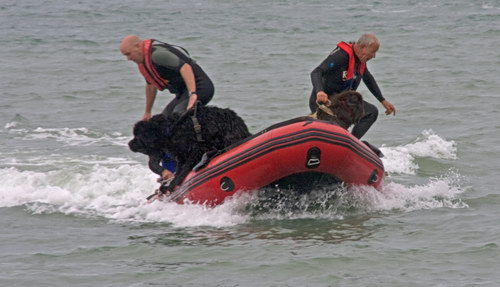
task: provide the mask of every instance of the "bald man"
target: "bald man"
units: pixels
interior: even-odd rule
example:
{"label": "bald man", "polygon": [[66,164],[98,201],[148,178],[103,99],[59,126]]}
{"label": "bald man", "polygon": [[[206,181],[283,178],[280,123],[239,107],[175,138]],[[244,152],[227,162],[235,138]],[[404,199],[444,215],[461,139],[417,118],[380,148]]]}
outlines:
{"label": "bald man", "polygon": [[[356,43],[350,42],[351,43],[339,42],[337,46],[323,62],[311,72],[311,80],[313,85],[313,89],[309,101],[309,105],[311,112],[315,112],[318,106],[317,103],[327,103],[328,96],[349,90],[356,90],[362,80],[370,91],[384,107],[386,115],[395,114],[396,110],[394,106],[384,98],[374,78],[367,68],[366,63],[375,57],[380,45],[379,40],[372,34],[363,34]],[[376,106],[364,101],[365,116],[352,128],[352,133],[355,137],[360,138],[364,135],[377,119],[378,115],[378,110]]]}
{"label": "bald man", "polygon": [[[148,120],[152,117],[151,112],[158,90],[162,91],[166,89],[175,94],[175,98],[169,102],[162,112],[166,116],[175,113],[182,113],[191,108],[199,100],[204,106],[211,100],[214,94],[214,87],[212,81],[202,69],[190,56],[184,48],[161,42],[153,39],[143,40],[134,35],[130,35],[123,38],[120,45],[120,50],[122,54],[126,56],[128,60],[135,62],[138,66],[140,72],[146,80],[145,89],[146,102],[143,120]],[[169,154],[165,153],[162,158],[156,157],[149,157],[149,167],[155,173],[161,176],[161,179],[166,180],[171,179],[174,175],[176,168],[176,164],[173,158]]]}
{"label": "bald man", "polygon": [[166,106],[162,112],[165,116],[174,113],[181,113],[191,108],[199,100],[204,106],[212,99],[214,92],[214,87],[212,81],[197,63],[192,59],[185,49],[180,47],[161,42],[153,39],[143,40],[134,35],[130,35],[123,38],[120,47],[121,53],[126,56],[128,60],[135,62],[138,66],[140,72],[144,77],[146,81],[145,89],[146,103],[143,120],[149,120],[151,117],[151,112],[158,90],[162,91],[166,89],[176,97]]}

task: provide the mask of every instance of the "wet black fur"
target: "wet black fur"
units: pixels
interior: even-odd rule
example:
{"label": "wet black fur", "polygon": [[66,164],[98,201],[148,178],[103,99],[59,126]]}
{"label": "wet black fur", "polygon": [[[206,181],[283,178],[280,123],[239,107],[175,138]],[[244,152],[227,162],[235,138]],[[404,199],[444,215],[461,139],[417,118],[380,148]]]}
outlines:
{"label": "wet black fur", "polygon": [[347,129],[352,125],[356,123],[363,117],[364,113],[364,104],[363,99],[361,94],[355,91],[346,91],[334,95],[329,97],[330,102],[327,106],[336,116],[332,116],[322,110],[318,108],[317,113],[317,118],[321,120],[325,120],[335,122],[345,129]]}
{"label": "wet black fur", "polygon": [[194,112],[193,109],[181,115],[175,114],[165,117],[161,114],[153,116],[149,121],[140,121],[135,124],[133,131],[134,137],[129,143],[129,148],[134,152],[138,152],[155,157],[161,157],[163,152],[169,152],[177,162],[177,169],[175,177],[166,190],[173,191],[174,187],[181,183],[185,177],[201,159],[204,153],[215,150],[221,150],[228,146],[237,142],[251,135],[244,121],[233,111],[229,109],[224,109],[213,106],[204,106],[198,105],[196,113],[199,122],[201,126],[201,132],[204,142],[198,142],[191,117]]}

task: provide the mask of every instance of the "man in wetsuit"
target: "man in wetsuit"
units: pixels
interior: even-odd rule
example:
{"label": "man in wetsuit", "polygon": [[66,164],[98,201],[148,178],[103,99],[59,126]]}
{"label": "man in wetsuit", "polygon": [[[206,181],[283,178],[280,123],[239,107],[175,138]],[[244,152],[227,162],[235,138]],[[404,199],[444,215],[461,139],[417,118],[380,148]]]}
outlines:
{"label": "man in wetsuit", "polygon": [[[323,62],[311,72],[311,79],[313,86],[313,90],[309,101],[309,105],[311,112],[315,112],[317,108],[317,103],[327,103],[328,96],[349,90],[356,90],[362,79],[369,90],[386,109],[385,114],[388,115],[397,113],[395,107],[388,101],[383,96],[374,78],[367,68],[366,63],[371,59],[375,57],[380,45],[379,41],[373,34],[363,34],[356,43],[350,43],[340,42],[337,46]],[[365,116],[352,128],[352,133],[355,137],[360,138],[365,134],[378,117],[378,110],[376,106],[364,101]]]}
{"label": "man in wetsuit", "polygon": [[176,112],[181,113],[189,109],[199,100],[202,104],[206,104],[212,99],[214,92],[214,87],[212,82],[208,76],[196,62],[190,58],[186,51],[179,47],[153,40],[142,40],[134,35],[128,35],[121,41],[120,50],[129,60],[138,64],[140,72],[146,80],[145,95],[146,93],[146,107],[143,120],[149,120],[151,117],[151,112],[156,96],[158,90],[168,89],[175,97],[165,108],[162,113],[166,115]]}
{"label": "man in wetsuit", "polygon": [[[202,69],[189,55],[183,48],[154,40],[153,39],[143,40],[134,35],[130,35],[123,38],[120,47],[121,53],[126,56],[128,60],[132,61],[138,64],[139,71],[144,77],[146,81],[145,90],[146,101],[145,112],[143,116],[143,120],[148,120],[152,117],[151,112],[158,90],[168,89],[175,97],[164,109],[162,112],[165,116],[175,113],[181,113],[192,108],[198,100],[205,106],[211,100],[214,94],[214,87],[212,81]],[[163,159],[150,157],[149,162],[149,166],[152,171],[162,176],[164,180],[172,177],[175,170],[175,163],[174,166],[166,154]],[[160,161],[164,161],[163,167],[159,165]]]}

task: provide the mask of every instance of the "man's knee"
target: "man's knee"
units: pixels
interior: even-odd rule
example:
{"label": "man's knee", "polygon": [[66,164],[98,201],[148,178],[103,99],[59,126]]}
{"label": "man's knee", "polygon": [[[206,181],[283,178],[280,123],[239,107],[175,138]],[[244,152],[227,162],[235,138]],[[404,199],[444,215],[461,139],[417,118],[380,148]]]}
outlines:
{"label": "man's knee", "polygon": [[376,106],[369,103],[365,102],[365,114],[361,120],[362,121],[367,121],[372,123],[376,121],[378,117],[378,113],[379,113],[378,109]]}

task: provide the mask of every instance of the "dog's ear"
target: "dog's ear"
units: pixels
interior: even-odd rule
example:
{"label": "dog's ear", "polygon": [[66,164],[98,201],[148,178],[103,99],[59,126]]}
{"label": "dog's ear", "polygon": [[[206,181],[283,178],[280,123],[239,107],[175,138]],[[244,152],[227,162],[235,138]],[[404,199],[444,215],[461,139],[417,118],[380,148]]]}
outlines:
{"label": "dog's ear", "polygon": [[[343,93],[336,94],[331,97],[330,102],[331,100],[331,105],[329,106],[333,109],[336,109],[337,107],[337,113],[341,111],[346,108],[347,108],[347,104],[346,102],[347,98],[346,96],[346,92],[341,92]],[[339,107],[340,109],[340,110],[338,109]]]}
{"label": "dog's ear", "polygon": [[360,105],[363,101],[362,95],[360,93],[353,91],[352,91],[347,94],[347,101],[348,105],[352,106],[356,106]]}
{"label": "dog's ear", "polygon": [[334,95],[331,100],[332,102],[332,107],[340,107],[344,108],[353,109],[362,105],[363,101],[361,94],[355,91],[347,91]]}
{"label": "dog's ear", "polygon": [[351,95],[353,96],[349,96],[347,100],[347,104],[350,106],[355,106],[359,105],[360,101],[359,102],[359,97],[356,95]]}
{"label": "dog's ear", "polygon": [[345,107],[346,105],[346,93],[348,92],[343,92],[336,94],[332,95],[329,99],[331,104],[329,105],[331,108],[338,107]]}

